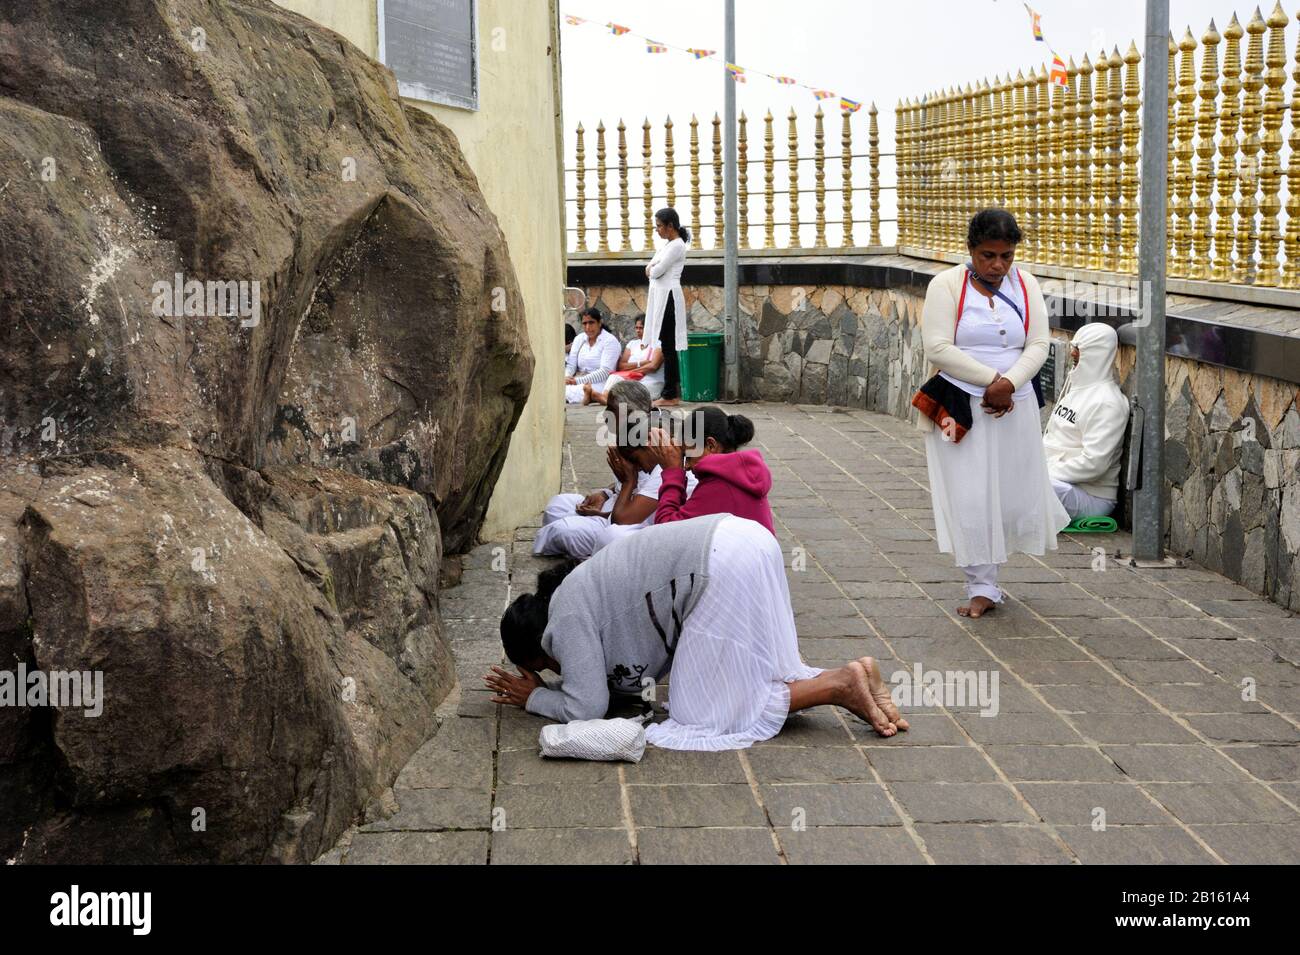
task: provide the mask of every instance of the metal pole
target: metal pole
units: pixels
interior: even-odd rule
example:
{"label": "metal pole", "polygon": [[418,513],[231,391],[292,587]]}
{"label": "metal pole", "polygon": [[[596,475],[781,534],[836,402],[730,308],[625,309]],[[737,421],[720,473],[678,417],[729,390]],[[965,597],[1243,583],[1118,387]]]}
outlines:
{"label": "metal pole", "polygon": [[[735,79],[724,69],[724,278],[724,352],[725,378],[723,389],[725,396],[733,399],[739,397],[738,353],[739,349],[738,297],[738,192]],[[727,63],[735,63],[735,0],[725,0],[725,57]]]}
{"label": "metal pole", "polygon": [[1136,398],[1143,419],[1141,485],[1134,495],[1133,533],[1135,558],[1140,561],[1162,561],[1164,533],[1163,522],[1166,318],[1165,309],[1166,269],[1166,204],[1168,91],[1167,86],[1169,17],[1167,0],[1146,0],[1144,68],[1141,133],[1139,274],[1142,306],[1136,357]]}

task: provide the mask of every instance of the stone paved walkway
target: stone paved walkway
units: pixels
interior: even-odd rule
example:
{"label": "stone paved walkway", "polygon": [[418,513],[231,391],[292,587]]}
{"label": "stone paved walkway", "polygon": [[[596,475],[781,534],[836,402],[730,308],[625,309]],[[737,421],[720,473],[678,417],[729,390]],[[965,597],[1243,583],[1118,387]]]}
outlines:
{"label": "stone paved walkway", "polygon": [[[521,863],[819,863],[1300,863],[1300,618],[1199,567],[1131,571],[1114,556],[1130,552],[1127,535],[1062,537],[1059,551],[1044,558],[1015,557],[1001,575],[1009,600],[994,616],[970,622],[955,616],[961,573],[935,547],[921,437],[903,421],[862,411],[754,403],[734,409],[750,416],[775,479],[772,501],[788,571],[803,655],[810,664],[832,666],[868,653],[881,661],[884,675],[913,667],[998,674],[999,713],[981,717],[978,704],[910,708],[911,732],[885,740],[844,712],[824,707],[792,717],[778,738],[737,753],[680,753],[649,749],[640,765],[543,761],[538,755],[539,718],[489,702],[480,674],[500,658],[498,617],[512,595],[530,589],[544,562],[531,557],[532,528],[520,528],[513,542],[484,544],[466,557],[462,584],[443,593],[443,615],[456,653],[462,686],[443,707],[441,729],[404,769],[389,800],[322,862]],[[587,491],[610,481],[590,410],[570,409],[564,489]],[[1256,699],[1242,699],[1246,680],[1253,681]]]}

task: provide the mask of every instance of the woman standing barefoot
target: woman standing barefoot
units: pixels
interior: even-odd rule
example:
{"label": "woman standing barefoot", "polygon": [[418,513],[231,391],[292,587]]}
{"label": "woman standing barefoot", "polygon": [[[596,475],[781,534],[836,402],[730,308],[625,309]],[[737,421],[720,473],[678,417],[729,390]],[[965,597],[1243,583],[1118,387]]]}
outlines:
{"label": "woman standing barefoot", "polygon": [[661,398],[654,402],[656,407],[680,404],[680,375],[679,354],[687,348],[687,322],[684,298],[680,282],[685,262],[687,244],[690,240],[690,231],[681,226],[676,210],[666,206],[655,213],[656,234],[668,244],[659,250],[645,270],[649,282],[646,309],[645,341],[660,342],[663,350],[664,384]]}
{"label": "woman standing barefoot", "polygon": [[1070,522],[1050,483],[1032,381],[1048,354],[1049,334],[1045,302],[1036,279],[1012,265],[1021,233],[1012,214],[1000,209],[985,209],[970,219],[967,241],[972,260],[935,275],[928,288],[921,321],[925,356],[940,375],[968,396],[973,424],[960,442],[950,440],[925,417],[927,464],[940,551],[953,554],[965,574],[968,602],[956,608],[962,616],[978,617],[993,610],[1004,598],[997,584],[998,568],[1013,551],[1039,555],[1056,548],[1056,533]]}

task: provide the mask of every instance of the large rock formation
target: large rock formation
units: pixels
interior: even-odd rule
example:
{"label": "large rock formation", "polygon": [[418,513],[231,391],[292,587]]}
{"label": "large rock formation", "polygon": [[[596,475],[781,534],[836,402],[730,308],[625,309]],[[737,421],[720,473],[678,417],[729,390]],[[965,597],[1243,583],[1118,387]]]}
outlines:
{"label": "large rock formation", "polygon": [[521,301],[503,236],[449,130],[399,100],[392,75],[335,34],[264,0],[0,0],[0,672],[102,671],[102,715],[87,718],[79,707],[0,706],[0,858],[28,861],[304,861],[328,846],[431,731],[432,711],[454,678],[436,613],[439,560],[473,540],[530,385],[532,366]]}

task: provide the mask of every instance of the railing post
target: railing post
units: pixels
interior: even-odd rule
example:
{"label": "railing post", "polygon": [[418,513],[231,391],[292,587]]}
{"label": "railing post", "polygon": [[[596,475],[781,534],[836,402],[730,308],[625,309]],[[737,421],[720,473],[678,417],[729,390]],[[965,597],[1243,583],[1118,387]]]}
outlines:
{"label": "railing post", "polygon": [[765,235],[764,248],[770,249],[775,247],[774,232],[775,226],[774,203],[774,119],[769,109],[765,117],[764,175],[765,179],[764,193],[765,211]]}
{"label": "railing post", "polygon": [[1211,219],[1212,205],[1212,185],[1214,173],[1217,83],[1218,75],[1217,46],[1221,38],[1212,19],[1210,25],[1201,38],[1202,52],[1199,94],[1200,100],[1197,117],[1196,165],[1194,179],[1195,200],[1193,206],[1192,256],[1188,273],[1192,279],[1208,279],[1210,274],[1209,247],[1213,232]]}
{"label": "railing post", "polygon": [[1139,63],[1141,58],[1135,45],[1132,41],[1124,56],[1125,72],[1122,103],[1123,115],[1120,189],[1121,193],[1120,253],[1117,269],[1120,273],[1129,274],[1136,272],[1138,193],[1138,144],[1140,133]]}
{"label": "railing post", "polygon": [[1105,271],[1118,272],[1120,258],[1122,194],[1121,186],[1122,130],[1122,107],[1123,61],[1115,45],[1108,59],[1109,94],[1107,132],[1108,138],[1107,163],[1107,245],[1104,261]]}
{"label": "railing post", "polygon": [[1216,224],[1214,236],[1211,280],[1217,282],[1230,282],[1233,274],[1232,257],[1236,206],[1235,191],[1237,176],[1237,137],[1240,113],[1241,68],[1239,42],[1244,33],[1235,14],[1223,33],[1226,41],[1222,70],[1222,98],[1219,110],[1219,162],[1217,171],[1215,204]]}
{"label": "railing post", "polygon": [[[881,246],[880,225],[879,145],[878,110],[873,101],[869,113],[869,130],[868,135],[869,151],[870,245]],[[852,220],[848,177],[846,173],[844,214],[851,237]],[[848,140],[849,113],[845,110],[844,121],[846,152]]]}
{"label": "railing post", "polygon": [[653,215],[653,196],[651,126],[647,116],[643,123],[643,197],[645,219],[644,228],[644,250],[651,253],[654,248],[653,238],[654,234],[652,221]]}
{"label": "railing post", "polygon": [[1263,35],[1268,28],[1257,7],[1246,27],[1248,41],[1243,82],[1241,121],[1241,147],[1240,198],[1238,212],[1238,226],[1235,243],[1236,257],[1233,279],[1237,284],[1253,284],[1256,272],[1254,257],[1258,236],[1258,219],[1259,159],[1261,147],[1260,132],[1264,64],[1263,59]]}
{"label": "railing post", "polygon": [[1065,88],[1051,81],[1049,73],[1050,112],[1048,162],[1049,216],[1048,242],[1043,259],[1053,264],[1061,264],[1063,260],[1063,248],[1068,228],[1066,217],[1066,158],[1065,149],[1067,140],[1065,117]]}
{"label": "railing post", "polygon": [[606,158],[603,120],[597,126],[597,165],[598,187],[598,252],[609,252],[607,213]]}
{"label": "railing post", "polygon": [[819,103],[815,116],[814,159],[815,181],[815,248],[823,248],[827,247],[826,234],[825,195],[825,160],[824,113]]}
{"label": "railing post", "polygon": [[576,131],[576,215],[577,237],[576,250],[580,252],[588,251],[586,239],[585,210],[585,174],[584,129],[580,122]]}
{"label": "railing post", "polygon": [[1261,174],[1262,201],[1261,206],[1260,261],[1256,284],[1268,287],[1276,286],[1279,281],[1278,257],[1280,249],[1278,214],[1281,208],[1280,195],[1281,174],[1279,155],[1282,144],[1280,129],[1284,118],[1283,87],[1286,77],[1285,69],[1286,59],[1284,30],[1289,18],[1278,3],[1267,19],[1269,29],[1264,78],[1266,86],[1262,120],[1264,129],[1262,144],[1264,152]]}
{"label": "railing post", "polygon": [[703,237],[700,210],[701,198],[700,189],[699,143],[698,134],[698,119],[693,113],[690,124],[690,140],[689,144],[690,156],[690,172],[691,192],[690,197],[692,213],[691,218],[691,224],[696,230],[702,246]]}
{"label": "railing post", "polygon": [[738,120],[738,157],[737,161],[738,171],[738,235],[739,247],[743,249],[750,248],[749,236],[748,207],[747,128],[747,118],[742,110]]}
{"label": "railing post", "polygon": [[[854,245],[853,230],[852,193],[852,151],[850,111],[842,110],[841,146],[842,150],[842,224],[841,248],[849,248]],[[901,148],[903,140],[900,131],[899,114],[896,110],[896,162],[899,168],[897,197],[901,208],[898,214],[900,229],[902,220],[901,195],[903,189]]]}
{"label": "railing post", "polygon": [[1107,155],[1109,144],[1108,120],[1109,108],[1109,64],[1107,55],[1104,50],[1099,52],[1094,69],[1096,79],[1093,92],[1093,135],[1094,151],[1092,161],[1091,192],[1091,229],[1089,236],[1088,269],[1098,271],[1105,269],[1105,251],[1106,217],[1105,199],[1108,192],[1106,179]]}
{"label": "railing post", "polygon": [[798,208],[799,204],[798,183],[798,167],[796,113],[791,107],[788,118],[788,160],[789,192],[788,190],[790,231],[789,248],[800,248],[799,231]]}
{"label": "railing post", "polygon": [[1166,264],[1175,260],[1174,231],[1174,216],[1176,203],[1175,152],[1174,136],[1176,128],[1177,115],[1176,110],[1176,94],[1177,82],[1176,57],[1178,46],[1170,31],[1168,37],[1167,97],[1168,101],[1166,144],[1168,161],[1166,165]]}
{"label": "railing post", "polygon": [[1300,126],[1300,110],[1296,99],[1300,94],[1300,36],[1297,40],[1295,67],[1293,75],[1294,82],[1289,108],[1291,127],[1289,141],[1290,152],[1286,177],[1288,192],[1286,207],[1288,216],[1284,244],[1286,259],[1282,280],[1283,287],[1291,289],[1300,288]]}
{"label": "railing post", "polygon": [[670,115],[665,121],[665,163],[666,197],[667,206],[675,208],[676,204],[675,175],[675,150],[673,138],[673,125]]}
{"label": "railing post", "polygon": [[1192,174],[1194,101],[1196,97],[1195,84],[1195,40],[1188,27],[1179,44],[1181,54],[1179,62],[1177,98],[1178,102],[1175,160],[1175,196],[1172,203],[1177,218],[1174,243],[1177,256],[1167,264],[1170,277],[1188,277],[1192,259],[1191,248],[1192,231],[1191,220]]}
{"label": "railing post", "polygon": [[[714,224],[714,248],[724,248],[723,164],[721,129],[721,121],[716,111],[713,120],[713,135],[712,139],[713,159]],[[735,82],[730,79],[726,82]]]}
{"label": "railing post", "polygon": [[630,203],[627,154],[626,127],[621,117],[618,126],[618,157],[620,226],[621,244],[620,251],[626,251],[631,249],[630,234]]}
{"label": "railing post", "polygon": [[1075,269],[1085,269],[1089,267],[1092,229],[1092,97],[1091,77],[1093,70],[1089,56],[1085,53],[1079,67],[1077,97],[1076,144],[1077,148],[1075,178],[1076,200],[1075,220],[1079,239],[1071,264]]}

